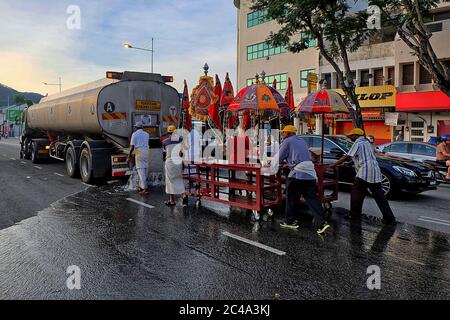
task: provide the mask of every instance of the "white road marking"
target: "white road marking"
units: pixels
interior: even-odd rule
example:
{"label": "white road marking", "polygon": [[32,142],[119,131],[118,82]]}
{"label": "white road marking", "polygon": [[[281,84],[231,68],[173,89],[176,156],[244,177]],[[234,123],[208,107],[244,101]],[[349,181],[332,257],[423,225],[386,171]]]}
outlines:
{"label": "white road marking", "polygon": [[10,158],[11,160],[16,161],[18,159],[14,158]]}
{"label": "white road marking", "polygon": [[419,217],[423,219],[424,219],[437,221],[446,223],[450,223],[450,221],[448,220],[444,220],[431,217],[423,216]]}
{"label": "white road marking", "polygon": [[56,175],[60,177],[64,177],[64,175],[58,173],[54,173],[54,175]]}
{"label": "white road marking", "polygon": [[97,186],[92,185],[82,182],[83,185],[93,188],[97,188]]}
{"label": "white road marking", "polygon": [[136,200],[131,198],[127,198],[127,200],[136,204],[152,209],[156,208],[155,207],[150,205]]}
{"label": "white road marking", "polygon": [[450,223],[445,223],[437,221],[430,220],[424,219],[419,218],[418,220],[423,222],[427,222],[436,224],[443,225],[450,227]]}
{"label": "white road marking", "polygon": [[257,247],[268,251],[281,256],[286,255],[286,252],[281,251],[262,244],[261,243],[249,240],[236,235],[234,235],[228,232],[222,232],[223,235],[234,239]]}
{"label": "white road marking", "polygon": [[42,170],[42,167],[36,166],[33,167],[37,169],[39,170]]}
{"label": "white road marking", "polygon": [[31,179],[31,176],[28,176],[25,178],[30,179]]}
{"label": "white road marking", "polygon": [[27,163],[23,161],[19,162],[24,165],[28,164]]}

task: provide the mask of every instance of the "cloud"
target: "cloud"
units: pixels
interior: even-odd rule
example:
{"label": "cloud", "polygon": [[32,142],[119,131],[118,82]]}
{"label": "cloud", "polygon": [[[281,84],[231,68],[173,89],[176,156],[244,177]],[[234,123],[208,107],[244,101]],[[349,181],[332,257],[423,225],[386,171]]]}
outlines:
{"label": "cloud", "polygon": [[231,0],[204,0],[180,1],[144,0],[126,1],[122,0],[94,1],[81,0],[75,1],[81,10],[81,30],[68,30],[65,23],[69,16],[65,11],[72,1],[31,1],[23,2],[8,0],[2,0],[0,7],[2,14],[0,24],[0,82],[23,91],[35,91],[43,93],[52,93],[58,91],[58,87],[43,87],[42,81],[56,82],[60,75],[63,79],[64,89],[102,78],[107,70],[127,70],[150,71],[150,53],[122,48],[123,42],[129,42],[137,46],[150,47],[151,37],[155,37],[155,71],[175,76],[176,81],[174,86],[181,91],[183,79],[187,79],[191,87],[195,85],[202,72],[203,63],[207,62],[211,67],[211,74],[218,73],[222,79],[227,71],[234,75],[236,68],[236,12]]}

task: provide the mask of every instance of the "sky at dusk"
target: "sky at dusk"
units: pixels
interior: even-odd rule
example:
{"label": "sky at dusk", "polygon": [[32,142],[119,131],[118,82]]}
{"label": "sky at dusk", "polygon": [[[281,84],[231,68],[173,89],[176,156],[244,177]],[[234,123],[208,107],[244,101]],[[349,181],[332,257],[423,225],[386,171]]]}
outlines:
{"label": "sky at dusk", "polygon": [[[154,46],[155,52],[154,63],[155,73],[175,76],[174,87],[181,91],[183,79],[187,79],[191,90],[197,83],[205,62],[209,63],[211,75],[218,73],[222,80],[228,71],[234,82],[236,75],[236,10],[232,0],[106,0],[98,1],[76,0],[67,1],[63,0],[40,1],[34,0],[0,0],[0,83],[21,91],[34,91],[45,95],[54,93],[60,90],[55,86],[44,86],[43,82],[56,83],[61,75],[64,90],[104,77],[106,71],[121,71],[128,70],[149,72],[151,68],[151,53],[124,48],[123,43],[129,43],[138,47],[151,48],[151,37],[155,38]],[[80,29],[68,29],[67,20],[73,24],[73,11],[66,13],[70,5],[76,5],[80,10]]]}

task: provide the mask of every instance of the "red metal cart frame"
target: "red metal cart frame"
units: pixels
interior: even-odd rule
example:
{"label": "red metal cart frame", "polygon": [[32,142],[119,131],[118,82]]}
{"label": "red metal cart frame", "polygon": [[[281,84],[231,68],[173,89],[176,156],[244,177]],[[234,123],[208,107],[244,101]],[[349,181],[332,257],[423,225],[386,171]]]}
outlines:
{"label": "red metal cart frame", "polygon": [[254,220],[258,220],[262,217],[265,220],[273,215],[273,208],[280,207],[283,199],[282,190],[281,179],[280,175],[274,175],[268,176],[263,173],[260,165],[245,164],[241,165],[229,164],[207,164],[206,163],[185,165],[185,179],[189,182],[188,192],[197,198],[196,204],[197,208],[201,206],[201,200],[207,200],[243,209],[252,210]]}

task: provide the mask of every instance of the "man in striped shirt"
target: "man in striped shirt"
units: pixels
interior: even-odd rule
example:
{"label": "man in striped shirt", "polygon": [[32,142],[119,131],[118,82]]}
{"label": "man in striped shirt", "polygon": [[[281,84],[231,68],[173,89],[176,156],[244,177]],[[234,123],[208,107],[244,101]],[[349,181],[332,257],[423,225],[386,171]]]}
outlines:
{"label": "man in striped shirt", "polygon": [[381,171],[377,161],[375,153],[370,143],[365,137],[365,132],[361,129],[356,128],[347,136],[355,143],[348,153],[331,167],[335,167],[353,158],[356,172],[356,175],[351,195],[351,218],[360,219],[361,217],[364,200],[369,188],[383,216],[383,224],[396,225],[396,220],[384,193],[381,185],[382,179]]}

